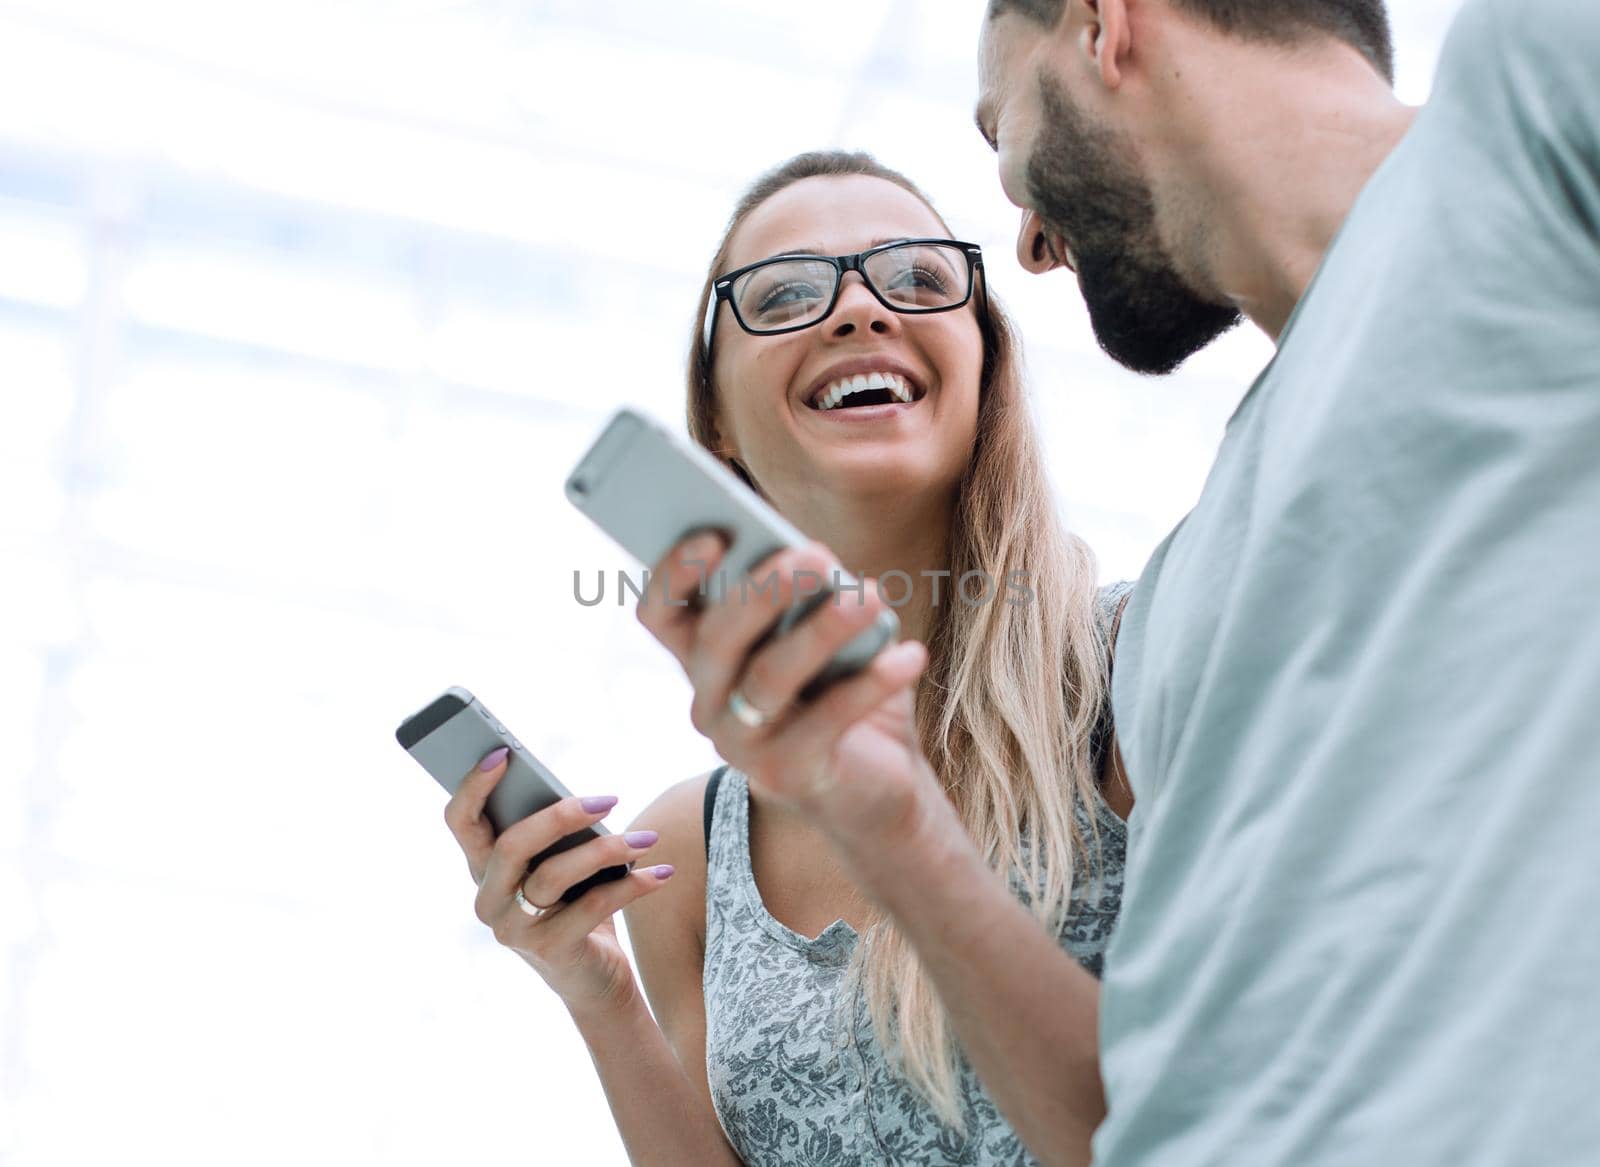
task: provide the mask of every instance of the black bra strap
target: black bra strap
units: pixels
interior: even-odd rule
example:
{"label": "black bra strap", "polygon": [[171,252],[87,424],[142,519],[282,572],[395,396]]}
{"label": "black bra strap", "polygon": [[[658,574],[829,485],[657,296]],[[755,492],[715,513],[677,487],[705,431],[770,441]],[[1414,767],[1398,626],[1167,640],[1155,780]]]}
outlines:
{"label": "black bra strap", "polygon": [[706,783],[703,812],[705,845],[708,862],[710,854],[710,841],[715,803],[719,783],[729,766],[723,765],[711,773]]}

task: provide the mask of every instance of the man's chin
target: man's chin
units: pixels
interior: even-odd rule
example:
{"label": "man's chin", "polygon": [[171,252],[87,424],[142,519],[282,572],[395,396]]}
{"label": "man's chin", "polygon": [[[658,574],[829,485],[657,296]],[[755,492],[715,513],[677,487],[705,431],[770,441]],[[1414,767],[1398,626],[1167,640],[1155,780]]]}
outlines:
{"label": "man's chin", "polygon": [[1166,296],[1098,294],[1093,279],[1086,282],[1080,273],[1079,284],[1089,310],[1090,321],[1097,343],[1111,358],[1129,370],[1145,375],[1162,376],[1176,371],[1186,360],[1239,323],[1242,316],[1233,306],[1210,304],[1188,294]]}
{"label": "man's chin", "polygon": [[1101,349],[1121,366],[1141,375],[1164,376],[1174,372],[1193,355],[1211,343],[1225,328],[1203,338],[1185,338],[1180,344],[1160,335],[1130,334],[1125,331],[1107,333],[1095,327],[1095,337]]}

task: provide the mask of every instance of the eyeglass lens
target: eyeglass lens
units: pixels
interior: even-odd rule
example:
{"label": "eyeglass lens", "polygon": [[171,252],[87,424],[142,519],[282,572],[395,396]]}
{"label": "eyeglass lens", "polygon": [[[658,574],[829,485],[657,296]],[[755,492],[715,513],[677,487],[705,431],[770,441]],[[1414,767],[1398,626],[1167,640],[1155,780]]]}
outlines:
{"label": "eyeglass lens", "polygon": [[[834,265],[815,258],[777,259],[737,278],[731,291],[742,322],[751,330],[764,331],[794,328],[820,320],[832,302],[840,273]],[[910,312],[935,311],[961,304],[969,294],[970,265],[963,249],[947,244],[901,244],[869,255],[862,263],[863,273],[874,290],[896,310]]]}

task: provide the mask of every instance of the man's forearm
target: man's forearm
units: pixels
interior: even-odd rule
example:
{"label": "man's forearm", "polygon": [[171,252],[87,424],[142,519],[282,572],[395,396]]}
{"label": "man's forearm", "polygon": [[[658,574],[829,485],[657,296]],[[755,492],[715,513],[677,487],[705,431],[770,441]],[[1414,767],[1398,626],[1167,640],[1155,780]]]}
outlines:
{"label": "man's forearm", "polygon": [[992,1098],[1033,1153],[1046,1164],[1081,1165],[1090,1162],[1089,1141],[1105,1110],[1097,1047],[1099,985],[1034,918],[974,848],[948,803],[939,795],[918,814],[918,827],[897,841],[834,835],[844,862],[861,887],[886,910],[919,955],[946,1008],[961,1044]]}

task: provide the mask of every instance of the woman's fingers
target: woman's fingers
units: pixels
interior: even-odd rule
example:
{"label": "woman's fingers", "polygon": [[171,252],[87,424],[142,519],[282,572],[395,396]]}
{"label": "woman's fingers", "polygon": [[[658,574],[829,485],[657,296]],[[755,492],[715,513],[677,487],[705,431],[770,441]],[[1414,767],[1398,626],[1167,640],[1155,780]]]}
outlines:
{"label": "woman's fingers", "polygon": [[686,668],[700,614],[700,594],[724,555],[725,541],[717,532],[705,531],[696,534],[678,545],[660,562],[651,566],[636,612],[638,619]]}
{"label": "woman's fingers", "polygon": [[490,794],[506,772],[509,750],[503,747],[490,753],[469,773],[446,804],[444,815],[448,827],[465,853],[474,883],[481,883],[495,840],[494,830],[482,812]]}
{"label": "woman's fingers", "polygon": [[546,907],[557,903],[566,890],[604,869],[633,863],[656,843],[658,837],[655,831],[641,830],[619,835],[604,835],[550,857],[538,864],[520,883],[525,897],[534,906]]}
{"label": "woman's fingers", "polygon": [[[659,889],[675,872],[671,865],[662,864],[636,869],[623,878],[598,885],[558,911],[534,919],[518,912],[537,936],[540,949],[555,950],[564,945],[575,945],[596,928],[629,904]],[[513,921],[510,928],[516,929],[518,925]]]}
{"label": "woman's fingers", "polygon": [[480,885],[480,898],[484,907],[492,909],[496,902],[512,896],[523,881],[532,858],[567,836],[599,822],[615,807],[617,800],[613,795],[584,798],[573,797],[564,799],[509,826],[496,840],[490,852]]}

